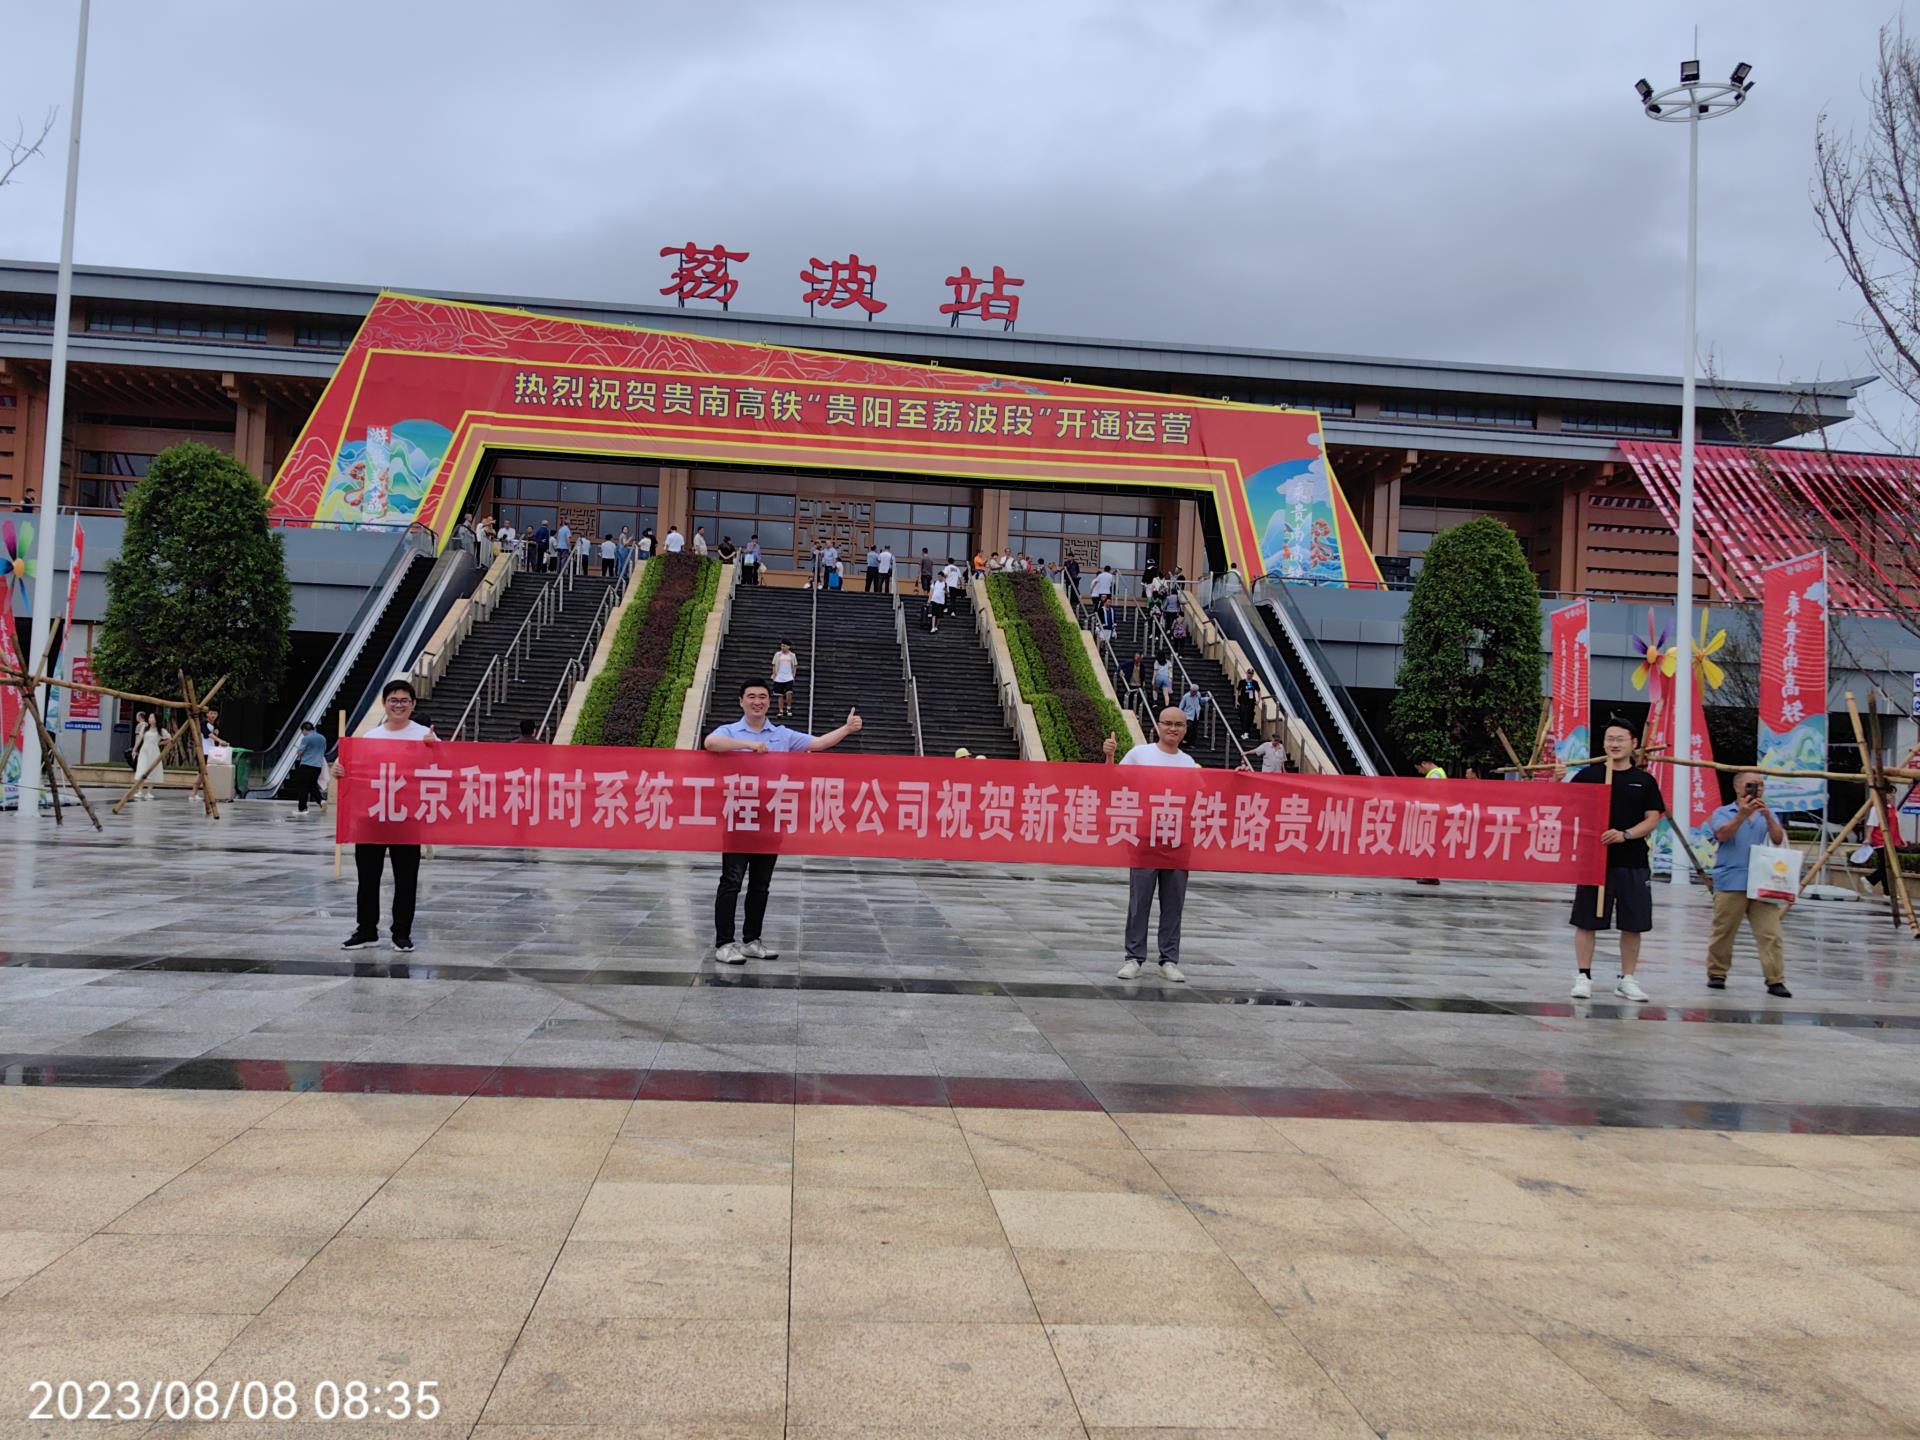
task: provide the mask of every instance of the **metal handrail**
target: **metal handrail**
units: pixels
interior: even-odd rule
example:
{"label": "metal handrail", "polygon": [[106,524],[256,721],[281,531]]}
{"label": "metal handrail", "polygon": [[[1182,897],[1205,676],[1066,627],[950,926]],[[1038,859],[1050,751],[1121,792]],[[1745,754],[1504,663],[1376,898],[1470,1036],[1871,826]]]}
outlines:
{"label": "metal handrail", "polygon": [[916,757],[926,754],[918,698],[917,681],[909,674],[904,681],[904,688],[914,739]]}
{"label": "metal handrail", "polygon": [[[1239,764],[1250,763],[1248,753],[1215,697],[1193,681],[1163,622],[1159,611],[1150,605],[1141,605],[1137,610],[1150,612],[1148,620],[1136,623],[1136,636],[1140,635],[1142,623],[1147,626],[1147,638],[1159,641],[1180,678],[1183,695],[1188,687],[1199,689],[1202,698],[1203,740],[1208,750],[1217,746],[1219,734],[1224,734]],[[1124,681],[1124,671],[1109,639],[1100,643],[1108,660],[1109,674]],[[1124,682],[1144,695],[1151,696],[1151,687],[1134,687],[1131,682]],[[1157,717],[1157,713],[1149,709],[1149,717]]]}
{"label": "metal handrail", "polygon": [[815,683],[818,673],[817,630],[818,603],[819,593],[825,577],[820,564],[821,548],[815,547],[812,556],[812,592],[808,655],[808,663],[811,667],[807,688],[808,692],[807,733],[814,733],[814,700],[817,687]]}
{"label": "metal handrail", "polygon": [[[713,662],[705,665],[695,714],[702,717],[706,715],[710,706],[713,687],[718,672],[717,653]],[[732,563],[722,562],[722,573],[730,597],[737,594],[744,568],[737,560]],[[731,599],[727,607],[727,623],[730,630],[732,615]],[[696,734],[694,748],[700,748],[704,738]],[[722,632],[722,641],[728,632]],[[716,606],[720,598],[716,593]],[[799,667],[796,661],[796,674]]]}
{"label": "metal handrail", "polygon": [[570,685],[584,677],[589,663],[611,613],[618,605],[627,583],[627,572],[617,572],[613,583],[605,588],[595,614],[584,635],[579,649],[563,670],[554,690],[543,718],[539,734],[544,740],[554,733],[550,727],[557,707],[564,711],[564,699],[570,692]]}
{"label": "metal handrail", "polygon": [[533,639],[552,623],[559,613],[560,586],[565,574],[564,569],[549,581],[527,614],[507,647],[490,659],[480,681],[449,738],[456,741],[464,738],[467,723],[475,708],[485,699],[479,718],[484,719],[506,695],[508,683],[519,680],[521,665]]}

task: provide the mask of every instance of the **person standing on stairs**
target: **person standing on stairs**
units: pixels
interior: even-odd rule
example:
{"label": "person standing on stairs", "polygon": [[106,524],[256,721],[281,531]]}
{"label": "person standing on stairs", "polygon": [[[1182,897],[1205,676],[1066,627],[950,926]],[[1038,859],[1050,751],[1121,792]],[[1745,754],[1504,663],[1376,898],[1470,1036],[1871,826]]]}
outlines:
{"label": "person standing on stairs", "polygon": [[891,593],[895,558],[889,545],[883,544],[877,556],[877,563],[879,582],[879,588],[882,593]]}
{"label": "person standing on stairs", "polygon": [[925,595],[930,595],[931,586],[934,570],[933,563],[927,548],[923,547],[920,552],[919,559],[919,582],[921,593]]}
{"label": "person standing on stairs", "polygon": [[863,582],[863,593],[877,593],[879,586],[878,552],[870,543],[865,555],[865,572]]}
{"label": "person standing on stairs", "polygon": [[562,519],[556,533],[556,569],[565,569],[573,548],[573,533],[569,523]]}
{"label": "person standing on stairs", "polygon": [[741,559],[741,583],[745,585],[758,585],[760,580],[761,552],[757,534],[752,534],[742,552]]}
{"label": "person standing on stairs", "polygon": [[696,527],[692,542],[693,554],[698,558],[705,558],[709,552],[709,546],[705,536],[703,528]]}
{"label": "person standing on stairs", "polygon": [[772,658],[770,674],[773,712],[783,719],[792,715],[794,685],[797,675],[797,655],[783,638]]}
{"label": "person standing on stairs", "polygon": [[[762,931],[777,854],[723,852],[721,874],[715,898],[715,962],[738,965],[749,959],[773,959],[778,953],[762,944]],[[862,729],[862,718],[851,708],[844,725],[817,737],[772,723],[768,718],[771,696],[766,682],[749,679],[742,684],[739,697],[741,720],[714,728],[703,743],[708,753],[795,753],[828,751]],[[740,943],[735,943],[735,909],[744,881],[747,893]]]}
{"label": "person standing on stairs", "polygon": [[685,538],[676,526],[670,525],[663,543],[664,553],[671,555],[681,554],[685,548]]}
{"label": "person standing on stairs", "polygon": [[928,594],[926,613],[930,633],[938,633],[938,622],[944,613],[948,597],[948,585],[944,574],[936,574],[932,579]]}

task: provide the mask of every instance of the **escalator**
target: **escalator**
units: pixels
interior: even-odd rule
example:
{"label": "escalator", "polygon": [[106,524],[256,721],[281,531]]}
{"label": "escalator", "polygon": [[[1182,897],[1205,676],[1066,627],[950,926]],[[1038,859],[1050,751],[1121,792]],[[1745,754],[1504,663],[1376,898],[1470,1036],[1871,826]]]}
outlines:
{"label": "escalator", "polygon": [[1342,774],[1370,776],[1393,773],[1383,750],[1313,638],[1282,582],[1262,583],[1256,599],[1232,582],[1217,585],[1209,613],[1246,652],[1261,672],[1261,678],[1289,714],[1298,719]]}
{"label": "escalator", "polygon": [[433,554],[410,541],[401,543],[282,726],[255,769],[249,792],[277,790],[292,768],[301,721],[313,719],[333,742],[334,718],[340,708],[351,708],[375,680],[435,565]]}

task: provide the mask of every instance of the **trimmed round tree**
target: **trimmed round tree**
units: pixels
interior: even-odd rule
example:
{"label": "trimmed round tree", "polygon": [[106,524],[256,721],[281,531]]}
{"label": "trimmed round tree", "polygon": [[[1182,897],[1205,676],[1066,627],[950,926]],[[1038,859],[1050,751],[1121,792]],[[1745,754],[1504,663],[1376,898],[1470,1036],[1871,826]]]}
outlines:
{"label": "trimmed round tree", "polygon": [[1538,586],[1513,531],[1497,520],[1481,517],[1435,536],[1411,596],[1404,628],[1404,652],[1391,711],[1392,729],[1409,762],[1434,759],[1456,777],[1471,763],[1486,773],[1508,762],[1495,732],[1502,728],[1522,752],[1532,742],[1538,723],[1544,666]]}
{"label": "trimmed round tree", "polygon": [[292,602],[281,537],[269,528],[265,490],[241,463],[209,446],[191,442],[161,452],[125,502],[126,524],[118,557],[107,566],[108,610],[93,656],[101,681],[117,688],[164,696],[177,694],[182,671],[203,691],[222,675],[228,677],[220,699],[266,701],[278,687],[288,657]]}

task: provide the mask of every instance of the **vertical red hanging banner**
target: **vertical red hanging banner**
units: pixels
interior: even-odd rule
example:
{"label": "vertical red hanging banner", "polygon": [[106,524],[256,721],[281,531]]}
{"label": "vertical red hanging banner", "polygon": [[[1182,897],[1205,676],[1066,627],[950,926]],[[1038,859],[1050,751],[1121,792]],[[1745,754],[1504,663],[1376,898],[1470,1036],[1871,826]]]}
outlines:
{"label": "vertical red hanging banner", "polygon": [[[1763,615],[1760,672],[1758,762],[1766,768],[1825,770],[1828,738],[1828,586],[1825,553],[1813,553],[1768,567],[1763,573]],[[1770,777],[1767,786],[1769,805],[1778,812],[1824,811],[1828,787],[1823,779]]]}
{"label": "vertical red hanging banner", "polygon": [[1551,619],[1550,703],[1546,753],[1558,761],[1582,760],[1591,755],[1591,653],[1589,603],[1583,599],[1553,612]]}
{"label": "vertical red hanging banner", "polygon": [[[1709,769],[1661,761],[1648,766],[1670,808],[1669,823],[1660,829],[1653,856],[1653,868],[1660,870],[1690,864],[1678,851],[1670,826],[1684,823],[1694,851],[1704,865],[1711,865],[1717,847],[1707,820],[1720,803],[1717,773]],[[1674,724],[1676,694],[1682,682],[1678,676],[1657,678],[1654,703],[1652,748],[1671,755],[1675,743]],[[1692,760],[1712,762],[1713,754],[1698,675],[1686,688],[1692,709],[1690,749]]]}
{"label": "vertical red hanging banner", "polygon": [[[22,761],[18,748],[24,711],[20,690],[13,686],[0,684],[0,799],[9,804],[17,803]],[[0,666],[11,672],[23,672],[24,668],[18,647],[12,598],[10,585],[0,585]]]}

